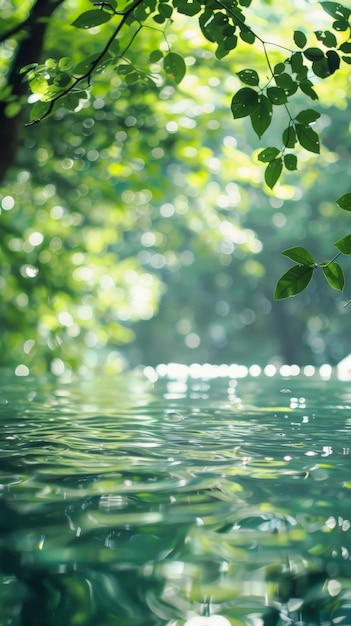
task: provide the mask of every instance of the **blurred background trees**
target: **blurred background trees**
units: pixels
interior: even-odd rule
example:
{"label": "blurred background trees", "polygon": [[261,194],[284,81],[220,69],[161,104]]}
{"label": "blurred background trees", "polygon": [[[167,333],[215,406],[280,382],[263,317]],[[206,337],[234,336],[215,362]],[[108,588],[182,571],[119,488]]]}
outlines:
{"label": "blurred background trees", "polygon": [[[293,245],[305,245],[321,262],[332,257],[332,243],[349,232],[348,215],[339,210],[334,200],[349,189],[349,84],[346,67],[337,71],[332,78],[332,90],[327,80],[315,86],[321,101],[312,104],[322,114],[316,124],[323,143],[320,157],[299,150],[299,170],[285,174],[272,192],[264,183],[264,170],[257,157],[262,147],[246,119],[234,121],[230,112],[231,96],[240,83],[236,74],[244,59],[246,67],[263,68],[262,51],[248,44],[220,61],[191,18],[181,17],[168,25],[168,38],[184,57],[188,72],[178,88],[171,78],[164,77],[156,89],[146,80],[127,79],[128,72],[100,68],[88,98],[75,102],[74,113],[59,105],[52,116],[35,125],[25,126],[27,87],[21,78],[11,100],[7,90],[12,71],[18,71],[18,50],[29,43],[15,25],[29,19],[31,3],[4,0],[2,32],[15,32],[3,38],[0,54],[3,132],[16,124],[17,144],[2,143],[3,180],[0,191],[0,265],[0,365],[23,375],[48,371],[58,375],[71,369],[83,373],[95,367],[103,371],[118,371],[124,367],[168,361],[259,364],[270,362],[308,364],[335,363],[351,350],[350,311],[342,305],[351,297],[347,284],[344,296],[330,290],[321,274],[299,298],[273,302],[274,284],[290,264],[279,252]],[[54,63],[71,57],[75,63],[99,50],[106,36],[105,25],[84,33],[70,25],[87,3],[66,2],[46,3],[52,11],[41,24],[42,58]],[[258,29],[283,44],[301,24],[323,28],[319,6],[301,2],[279,10],[279,2],[266,3],[261,1],[253,19]],[[137,45],[129,53],[146,66],[153,51],[160,48],[160,32],[156,24],[142,32],[142,55]],[[270,133],[270,145],[277,143],[286,124],[283,109]],[[296,100],[296,108],[310,106],[308,97],[301,93]]]}

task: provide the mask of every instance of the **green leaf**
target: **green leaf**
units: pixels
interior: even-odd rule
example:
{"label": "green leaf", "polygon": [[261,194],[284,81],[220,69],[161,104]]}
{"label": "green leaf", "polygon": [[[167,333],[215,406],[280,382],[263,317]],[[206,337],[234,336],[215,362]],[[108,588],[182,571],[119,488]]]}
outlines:
{"label": "green leaf", "polygon": [[295,83],[291,75],[285,72],[283,72],[275,77],[275,79],[277,86],[282,88],[284,89],[288,89],[292,87]]}
{"label": "green leaf", "polygon": [[214,19],[212,11],[206,8],[199,18],[199,24],[202,32],[204,36],[208,41],[212,42],[216,41],[215,33],[213,33],[213,23]]}
{"label": "green leaf", "polygon": [[330,75],[328,60],[325,56],[323,59],[316,61],[315,60],[312,64],[312,69],[315,75],[323,79]]}
{"label": "green leaf", "polygon": [[[45,100],[43,99],[35,103],[31,109],[30,116],[30,120],[33,121],[38,120],[47,115],[50,107],[50,116],[61,107],[63,106],[67,108],[66,105],[66,97],[71,94],[66,94],[68,95],[59,99],[52,104],[51,108],[50,105],[50,99],[45,96]],[[83,96],[83,92],[78,93],[81,99]],[[75,97],[75,93],[71,95]]]}
{"label": "green leaf", "polygon": [[49,86],[48,87],[46,91],[42,96],[41,101],[45,102],[49,102],[55,99],[58,95],[62,93],[62,89],[55,85],[53,84]]}
{"label": "green leaf", "polygon": [[258,100],[258,105],[254,112],[250,116],[251,122],[253,129],[260,139],[264,133],[270,125],[272,120],[272,104],[270,100],[264,95],[260,93]]}
{"label": "green leaf", "polygon": [[282,137],[284,146],[288,148],[294,148],[297,140],[296,135],[296,131],[294,127],[295,126],[289,125],[283,132],[283,133]]}
{"label": "green leaf", "polygon": [[275,80],[277,87],[282,88],[287,96],[291,95],[297,91],[298,85],[297,81],[289,74],[284,72],[275,76]]}
{"label": "green leaf", "polygon": [[285,63],[279,63],[274,66],[274,70],[273,70],[275,75],[283,73],[285,71],[286,67]]}
{"label": "green leaf", "polygon": [[180,0],[181,1],[176,1],[174,2],[174,6],[177,10],[178,12],[188,16],[193,16],[200,12],[201,10],[201,6],[197,0],[190,1]]}
{"label": "green leaf", "polygon": [[300,265],[306,265],[310,267],[313,267],[315,263],[314,259],[308,250],[303,247],[297,246],[298,247],[293,247],[285,250],[280,253],[287,257],[296,262]]}
{"label": "green leaf", "polygon": [[279,280],[276,286],[274,297],[275,300],[283,299],[297,295],[305,289],[309,283],[313,275],[314,268],[306,265],[295,265],[286,272]]}
{"label": "green leaf", "polygon": [[351,64],[351,57],[342,56],[342,59],[345,63],[350,64]]}
{"label": "green leaf", "polygon": [[240,33],[240,38],[245,42],[249,44],[253,44],[255,41],[255,34],[250,30],[241,30]]}
{"label": "green leaf", "polygon": [[293,73],[297,73],[296,74],[300,72],[302,67],[303,67],[303,56],[301,52],[295,52],[290,58],[290,62],[291,68]]}
{"label": "green leaf", "polygon": [[295,125],[297,136],[300,145],[307,150],[313,153],[319,154],[320,150],[319,135],[310,127],[299,123]]}
{"label": "green leaf", "polygon": [[309,72],[309,68],[308,68],[304,65],[302,65],[300,70],[296,75],[296,81],[299,83],[306,81]]}
{"label": "green leaf", "polygon": [[344,20],[338,20],[333,23],[333,27],[336,31],[343,32],[348,30],[349,28],[349,23],[346,19]]}
{"label": "green leaf", "polygon": [[284,155],[284,164],[287,170],[292,171],[298,170],[297,169],[297,159],[296,155],[292,154],[289,153],[289,154]]}
{"label": "green leaf", "polygon": [[258,155],[258,160],[265,163],[269,163],[270,162],[277,157],[280,152],[276,147],[268,147],[261,151]]}
{"label": "green leaf", "polygon": [[272,103],[274,105],[278,105],[285,104],[287,101],[287,96],[283,88],[277,87],[268,87],[267,90],[267,95],[269,99]]}
{"label": "green leaf", "polygon": [[22,105],[18,102],[10,102],[6,105],[5,110],[5,116],[9,119],[16,117],[21,111],[22,109]]}
{"label": "green leaf", "polygon": [[293,36],[295,44],[300,48],[304,48],[307,42],[307,38],[305,34],[301,31],[294,31],[294,35]]}
{"label": "green leaf", "polygon": [[45,94],[48,88],[48,82],[44,77],[43,75],[38,74],[34,76],[34,78],[29,81],[30,88],[33,93],[36,94]]}
{"label": "green leaf", "polygon": [[231,105],[231,108],[234,119],[245,117],[251,115],[255,111],[259,104],[259,97],[258,92],[248,87],[245,87],[236,92],[233,97]]}
{"label": "green leaf", "polygon": [[220,60],[229,54],[229,49],[226,45],[226,39],[223,39],[218,45],[216,50],[215,53],[216,58]]}
{"label": "green leaf", "polygon": [[163,15],[159,13],[157,14],[155,14],[152,19],[158,24],[164,24],[165,20],[166,22],[166,17]]}
{"label": "green leaf", "polygon": [[265,181],[267,185],[270,189],[273,189],[281,174],[283,167],[283,159],[280,157],[271,161],[267,166],[265,172]]}
{"label": "green leaf", "polygon": [[334,19],[344,18],[348,19],[351,13],[351,11],[339,3],[326,1],[327,2],[322,2],[320,3],[323,9],[326,13],[332,17],[336,18]]}
{"label": "green leaf", "polygon": [[180,83],[184,76],[186,72],[186,66],[183,57],[173,52],[169,52],[164,58],[164,69],[167,75],[171,78],[178,84]]}
{"label": "green leaf", "polygon": [[[107,0],[106,4],[108,4],[108,8],[116,9],[117,7],[117,1],[115,0]],[[96,5],[97,3],[97,1],[95,0],[89,0],[89,2]],[[100,5],[100,2],[99,3]]]}
{"label": "green leaf", "polygon": [[30,121],[40,119],[47,113],[49,106],[50,105],[46,102],[41,101],[37,101],[33,106],[30,111]]}
{"label": "green leaf", "polygon": [[259,82],[259,77],[256,71],[256,70],[249,69],[245,69],[243,70],[238,72],[237,74],[242,82],[248,85],[254,86],[258,86]]}
{"label": "green leaf", "polygon": [[340,66],[340,58],[338,54],[333,50],[328,50],[326,54],[327,58],[328,66],[330,75],[334,73]]}
{"label": "green leaf", "polygon": [[117,70],[120,75],[125,75],[130,73],[134,71],[134,66],[128,63],[123,63],[118,66]]}
{"label": "green leaf", "polygon": [[227,23],[227,24],[223,29],[223,36],[226,38],[228,38],[234,35],[235,31],[235,26],[230,25],[232,24]]}
{"label": "green leaf", "polygon": [[346,42],[342,44],[339,47],[340,50],[345,53],[351,53],[351,44],[350,42]]}
{"label": "green leaf", "polygon": [[323,267],[323,273],[326,278],[329,285],[333,288],[338,290],[343,291],[344,286],[345,284],[345,280],[343,271],[339,264],[334,262],[330,262],[327,266]]}
{"label": "green leaf", "polygon": [[305,80],[300,82],[299,86],[301,90],[313,100],[318,100],[318,96],[316,92],[314,91],[312,82],[309,80]]}
{"label": "green leaf", "polygon": [[59,86],[64,89],[65,88],[72,82],[72,78],[71,78],[70,74],[66,73],[67,72],[63,72],[56,75],[53,81],[54,84]]}
{"label": "green leaf", "polygon": [[149,56],[149,62],[152,63],[156,63],[159,61],[163,58],[163,54],[161,50],[155,50],[151,52]]}
{"label": "green leaf", "polygon": [[131,85],[137,83],[140,79],[141,78],[139,72],[135,71],[130,72],[125,75],[125,81],[127,85]]}
{"label": "green leaf", "polygon": [[72,59],[69,57],[63,57],[59,59],[58,66],[59,70],[64,71],[66,71],[72,68]]}
{"label": "green leaf", "polygon": [[219,45],[223,40],[225,36],[224,30],[225,31],[228,24],[228,17],[221,12],[215,12],[211,9],[211,3],[200,16],[199,21],[200,27],[205,37],[208,41],[215,42]]}
{"label": "green leaf", "polygon": [[331,48],[335,48],[337,45],[337,40],[335,36],[332,32],[328,31],[315,31],[316,38],[320,41],[327,47]]}
{"label": "green leaf", "polygon": [[115,61],[110,55],[108,51],[97,63],[95,66],[95,64],[100,55],[101,54],[95,54],[88,57],[79,63],[74,69],[74,75],[84,75],[91,71],[94,67],[94,71],[98,72],[102,72],[110,63]]}
{"label": "green leaf", "polygon": [[159,3],[158,8],[160,14],[167,19],[171,18],[173,11],[173,7],[169,4],[163,3]]}
{"label": "green leaf", "polygon": [[[32,63],[27,65],[26,65],[21,68],[19,72],[20,76],[22,74],[25,74],[31,70],[32,70],[39,67],[38,63]],[[345,49],[344,52],[346,52]]]}
{"label": "green leaf", "polygon": [[108,22],[111,18],[113,14],[108,13],[102,10],[93,9],[85,12],[78,16],[78,17],[71,25],[77,28],[84,29],[88,29],[102,24]]}
{"label": "green leaf", "polygon": [[345,209],[343,210],[351,211],[351,193],[347,193],[345,194],[336,200],[336,202],[340,208]]}
{"label": "green leaf", "polygon": [[324,58],[324,54],[323,51],[316,47],[311,47],[307,49],[303,51],[303,53],[306,58],[311,61],[316,61],[320,60]]}
{"label": "green leaf", "polygon": [[60,106],[64,107],[68,110],[73,111],[76,109],[79,104],[80,99],[80,95],[76,93],[68,93],[57,102],[61,105]]}
{"label": "green leaf", "polygon": [[57,65],[57,61],[55,59],[51,58],[47,58],[45,61],[44,65],[47,69],[52,70],[52,69],[56,69]]}
{"label": "green leaf", "polygon": [[301,111],[295,118],[297,121],[305,126],[307,126],[315,121],[320,118],[320,113],[312,109],[308,109]]}
{"label": "green leaf", "polygon": [[235,49],[237,45],[238,39],[236,35],[232,34],[224,39],[223,43],[226,50],[229,51],[233,50]]}
{"label": "green leaf", "polygon": [[335,241],[334,245],[341,253],[346,254],[351,254],[351,234],[347,236],[342,238],[336,242]]}

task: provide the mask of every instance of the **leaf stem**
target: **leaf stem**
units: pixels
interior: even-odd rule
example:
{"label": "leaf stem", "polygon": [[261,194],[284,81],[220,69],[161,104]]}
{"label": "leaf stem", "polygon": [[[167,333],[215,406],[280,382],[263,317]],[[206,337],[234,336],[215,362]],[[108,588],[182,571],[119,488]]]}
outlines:
{"label": "leaf stem", "polygon": [[339,252],[329,261],[325,264],[317,264],[317,267],[323,267],[323,268],[327,267],[332,263],[336,261],[336,259],[340,257],[342,253],[340,252]]}

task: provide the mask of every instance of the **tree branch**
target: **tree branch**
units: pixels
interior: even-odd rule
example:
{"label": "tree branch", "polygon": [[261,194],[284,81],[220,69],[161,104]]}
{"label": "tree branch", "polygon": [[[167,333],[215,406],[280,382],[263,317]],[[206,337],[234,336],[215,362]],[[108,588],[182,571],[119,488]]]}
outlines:
{"label": "tree branch", "polygon": [[0,36],[0,43],[2,43],[13,37],[15,35],[26,28],[29,24],[30,27],[31,17],[32,16],[28,16],[24,21],[18,24],[11,29],[1,35]]}
{"label": "tree branch", "polygon": [[[108,40],[103,49],[95,60],[91,64],[90,69],[81,76],[75,78],[74,82],[51,100],[47,110],[42,116],[27,123],[26,126],[35,125],[50,115],[56,102],[60,99],[72,92],[73,89],[80,83],[85,80],[87,80],[89,84],[93,72],[109,49],[112,43],[118,35],[129,17],[137,6],[141,4],[143,0],[136,0],[123,12],[123,16],[120,22]],[[122,15],[119,12],[115,14]]]}
{"label": "tree branch", "polygon": [[[20,99],[27,93],[27,86],[23,81],[20,72],[21,68],[31,62],[37,62],[41,55],[46,31],[48,26],[48,19],[64,0],[54,0],[50,2],[46,0],[36,0],[29,15],[26,20],[3,35],[1,41],[13,36],[24,31],[24,36],[18,44],[7,78],[7,84],[11,90],[11,95]],[[23,119],[24,111],[22,106],[20,112],[13,117],[8,118],[5,111],[9,103],[3,100],[0,104],[0,144],[3,148],[0,152],[0,181],[3,179],[14,158],[18,143],[20,133],[23,126]]]}

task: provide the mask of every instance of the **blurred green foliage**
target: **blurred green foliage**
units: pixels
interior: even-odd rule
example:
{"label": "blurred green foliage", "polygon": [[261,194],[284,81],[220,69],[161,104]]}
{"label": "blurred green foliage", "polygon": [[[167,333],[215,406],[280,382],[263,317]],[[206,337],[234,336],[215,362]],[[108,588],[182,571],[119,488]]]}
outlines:
{"label": "blurred green foliage", "polygon": [[[131,43],[132,24],[117,45],[127,59],[117,67],[102,63],[94,74],[92,88],[71,102],[56,100],[53,114],[38,124],[24,127],[28,91],[21,75],[21,93],[9,95],[7,82],[24,34],[15,27],[29,17],[32,3],[4,2],[4,33],[14,30],[13,36],[3,38],[0,56],[5,124],[20,120],[20,140],[13,160],[3,152],[7,171],[1,187],[0,364],[25,374],[49,370],[56,374],[72,369],[83,373],[92,368],[115,372],[129,364],[181,361],[264,363],[268,361],[310,363],[336,362],[349,351],[349,314],[340,295],[325,289],[325,277],[317,278],[296,301],[273,302],[274,284],[287,265],[278,251],[303,243],[320,263],[330,258],[333,241],[347,236],[346,219],[334,201],[348,190],[348,156],[350,148],[346,62],[331,78],[333,89],[317,75],[314,80],[320,103],[312,105],[320,115],[314,125],[323,142],[320,156],[296,146],[299,170],[291,162],[272,192],[261,162],[264,145],[258,140],[249,120],[233,120],[230,110],[233,94],[242,88],[241,68],[251,67],[260,75],[267,70],[263,49],[243,40],[234,53],[221,58],[190,16],[179,15],[167,24],[167,41],[163,38],[164,22],[147,26]],[[87,9],[87,2],[60,2],[47,23],[41,60],[47,68],[64,73],[100,52],[113,31],[110,21],[87,30],[70,25]],[[270,62],[277,65],[287,53],[281,49],[303,21],[307,32],[330,27],[328,12],[309,6],[281,8],[279,2],[259,2],[259,11],[250,10],[250,25],[276,44],[270,48]],[[269,130],[271,146],[278,145],[287,123],[285,106],[275,107],[274,122]],[[310,107],[309,95],[301,91],[293,97],[292,119]],[[31,103],[42,96],[43,84],[33,72]],[[182,63],[173,57],[163,62],[170,48],[185,60],[186,73],[181,83]]]}

